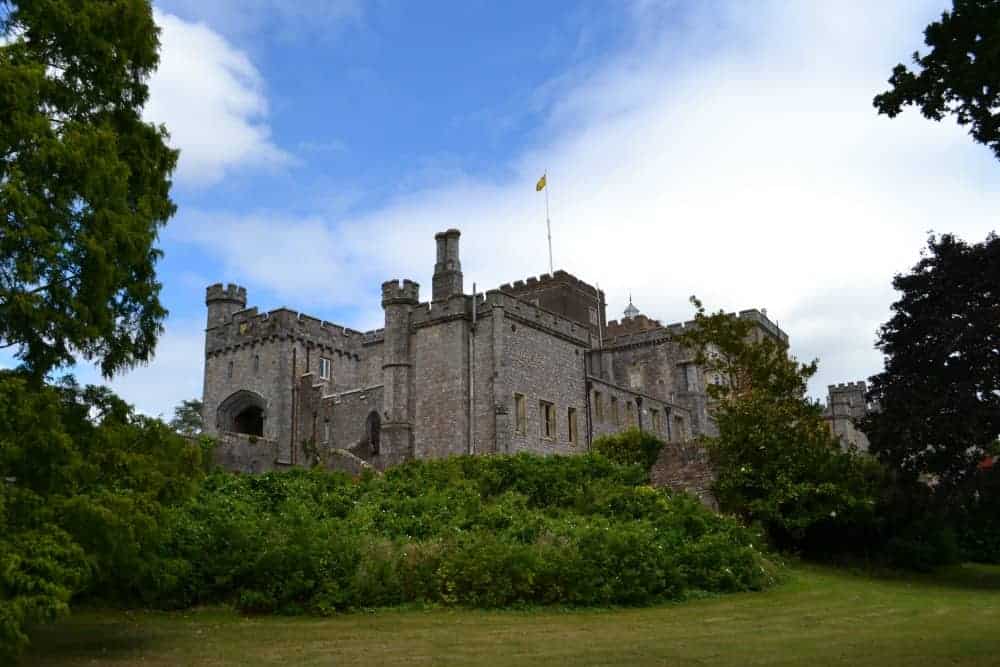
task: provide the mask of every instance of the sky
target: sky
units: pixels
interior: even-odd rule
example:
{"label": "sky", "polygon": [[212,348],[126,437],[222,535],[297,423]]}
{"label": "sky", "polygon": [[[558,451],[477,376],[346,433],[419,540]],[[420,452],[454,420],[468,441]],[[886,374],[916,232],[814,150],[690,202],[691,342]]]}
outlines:
{"label": "sky", "polygon": [[[609,319],[619,317],[630,296],[644,314],[668,323],[692,318],[691,294],[712,310],[764,309],[789,335],[794,356],[820,362],[809,393],[822,399],[827,384],[862,379],[881,370],[882,360],[873,343],[894,299],[891,278],[915,265],[931,231],[979,241],[998,226],[1000,165],[951,120],[935,124],[911,110],[893,120],[877,115],[871,103],[896,65],[922,46],[922,29],[950,5],[947,1],[823,2],[523,2],[518,0],[408,3],[350,0],[164,0],[154,6],[161,42],[161,65],[151,80],[146,119],[166,125],[181,155],[172,193],[179,210],[160,236],[162,299],[170,313],[153,362],[112,379],[109,385],[145,413],[168,416],[182,399],[201,396],[206,285],[219,281],[245,285],[250,304],[265,310],[285,306],[364,331],[381,325],[380,282],[391,278],[415,278],[429,298],[436,232],[455,226],[462,231],[462,261],[467,292],[475,281],[481,290],[548,271],[544,200],[533,185],[547,171],[555,266],[601,287],[607,295]],[[82,382],[102,381],[95,369],[83,365],[74,370]]]}

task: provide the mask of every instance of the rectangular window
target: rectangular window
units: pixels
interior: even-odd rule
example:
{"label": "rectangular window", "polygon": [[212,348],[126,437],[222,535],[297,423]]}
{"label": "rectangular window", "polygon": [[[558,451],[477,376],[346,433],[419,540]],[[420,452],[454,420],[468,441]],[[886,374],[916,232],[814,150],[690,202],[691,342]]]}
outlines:
{"label": "rectangular window", "polygon": [[632,401],[626,402],[626,407],[627,425],[630,429],[635,426],[635,416],[634,405]]}
{"label": "rectangular window", "polygon": [[652,431],[657,433],[661,431],[660,411],[655,409],[651,409],[650,411]]}
{"label": "rectangular window", "polygon": [[567,413],[567,425],[568,439],[571,445],[575,445],[577,442],[577,420],[576,409],[570,406]]}
{"label": "rectangular window", "polygon": [[539,405],[540,407],[541,426],[540,433],[543,438],[550,439],[555,439],[556,435],[556,422],[554,405],[548,402],[540,401]]}
{"label": "rectangular window", "polygon": [[330,424],[329,419],[324,419],[323,440],[324,443],[329,443],[330,439]]}
{"label": "rectangular window", "polygon": [[611,415],[613,424],[617,426],[621,426],[621,421],[618,400],[616,396],[611,396],[610,400],[611,406]]}
{"label": "rectangular window", "polygon": [[329,380],[331,376],[331,369],[332,365],[330,360],[321,356],[319,365],[320,377],[323,379]]}
{"label": "rectangular window", "polygon": [[515,430],[518,435],[526,435],[526,407],[525,396],[522,394],[514,394],[515,414]]}
{"label": "rectangular window", "polygon": [[686,439],[685,426],[683,418],[679,417],[674,417],[674,439],[682,442]]}
{"label": "rectangular window", "polygon": [[603,397],[601,392],[595,390],[593,399],[594,403],[595,420],[599,422],[604,422],[604,414]]}
{"label": "rectangular window", "polygon": [[232,361],[228,361],[227,372],[227,377],[228,379],[232,379],[233,375],[233,370],[234,366]]}

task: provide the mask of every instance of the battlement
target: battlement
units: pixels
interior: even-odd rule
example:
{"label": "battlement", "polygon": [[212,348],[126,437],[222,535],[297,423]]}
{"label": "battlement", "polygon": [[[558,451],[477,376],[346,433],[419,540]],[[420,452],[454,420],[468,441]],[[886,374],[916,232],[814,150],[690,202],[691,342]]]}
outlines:
{"label": "battlement", "polygon": [[260,314],[255,306],[235,312],[230,320],[214,328],[214,333],[209,340],[209,351],[244,344],[253,340],[288,335],[308,338],[320,344],[324,344],[339,349],[351,349],[362,344],[367,334],[305,314],[285,308],[280,308]]}
{"label": "battlement", "polygon": [[382,284],[382,305],[402,304],[415,305],[419,302],[419,284],[406,278],[401,282],[397,279],[386,281]]}
{"label": "battlement", "polygon": [[612,338],[661,328],[664,326],[658,321],[641,314],[635,317],[628,317],[624,318],[620,321],[616,320],[612,320],[607,323],[605,337]]}
{"label": "battlement", "polygon": [[515,293],[551,287],[568,285],[596,297],[602,293],[595,287],[563,270],[556,270],[553,274],[545,273],[535,277],[529,277],[525,280],[519,280],[512,283],[505,283],[498,288],[501,292]]}
{"label": "battlement", "polygon": [[834,393],[865,392],[867,389],[867,385],[865,381],[858,381],[856,382],[840,383],[838,384],[828,385],[828,392],[832,394]]}
{"label": "battlement", "polygon": [[217,283],[206,287],[206,304],[216,301],[236,301],[246,305],[247,291],[245,287],[234,284],[227,284]]}

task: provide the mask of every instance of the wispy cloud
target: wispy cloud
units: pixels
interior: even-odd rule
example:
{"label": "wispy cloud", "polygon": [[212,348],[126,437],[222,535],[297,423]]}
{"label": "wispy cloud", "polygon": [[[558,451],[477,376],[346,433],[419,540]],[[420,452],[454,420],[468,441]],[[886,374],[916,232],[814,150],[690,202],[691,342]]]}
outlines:
{"label": "wispy cloud", "polygon": [[182,149],[176,178],[182,185],[203,186],[217,183],[228,171],[249,167],[273,167],[291,163],[291,156],[272,142],[267,121],[268,104],[261,76],[247,55],[205,24],[188,22],[159,10],[153,13],[161,32],[160,66],[149,81],[150,99],[144,111],[144,117],[153,122],[166,124],[171,134],[171,145]]}
{"label": "wispy cloud", "polygon": [[231,216],[189,239],[222,260],[230,276],[287,296],[293,305],[364,312],[362,327],[377,316],[378,282],[391,277],[415,277],[429,291],[434,232],[451,226],[462,228],[465,281],[487,287],[547,270],[543,200],[532,188],[543,168],[548,168],[556,265],[601,285],[608,293],[612,318],[624,307],[628,289],[644,313],[666,320],[689,318],[688,295],[697,294],[712,308],[764,307],[790,333],[795,355],[822,360],[811,393],[822,396],[825,383],[862,377],[879,370],[880,360],[872,345],[878,324],[888,318],[892,275],[914,264],[930,228],[978,240],[996,226],[1000,173],[990,155],[951,123],[933,124],[913,113],[891,120],[876,115],[870,104],[896,62],[919,46],[922,27],[943,8],[937,3],[719,3],[691,5],[636,3],[634,47],[600,66],[566,74],[539,91],[535,99],[546,108],[548,139],[499,164],[497,181],[454,174],[443,184],[419,186],[365,215],[336,219],[274,215]]}

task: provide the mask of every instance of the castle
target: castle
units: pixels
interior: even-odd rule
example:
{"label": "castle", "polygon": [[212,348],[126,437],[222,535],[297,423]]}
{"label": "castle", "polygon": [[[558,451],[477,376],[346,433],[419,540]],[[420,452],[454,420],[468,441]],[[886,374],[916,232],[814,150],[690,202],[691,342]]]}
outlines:
{"label": "castle", "polygon": [[[413,280],[390,280],[381,285],[385,328],[361,332],[282,308],[264,313],[248,306],[244,287],[218,284],[207,287],[203,414],[206,433],[218,436],[217,461],[227,469],[251,472],[300,465],[323,465],[355,471],[365,467],[384,468],[410,459],[465,454],[533,452],[569,453],[586,451],[595,437],[636,426],[672,443],[714,432],[705,384],[715,380],[694,363],[694,354],[671,338],[691,323],[667,325],[641,315],[632,304],[622,320],[606,321],[604,292],[563,271],[502,285],[483,294],[465,294],[459,248],[460,231],[453,229],[436,234],[436,257],[430,301],[421,301],[419,287]],[[787,344],[788,336],[760,310],[744,310],[736,316],[753,321],[755,334]]]}

